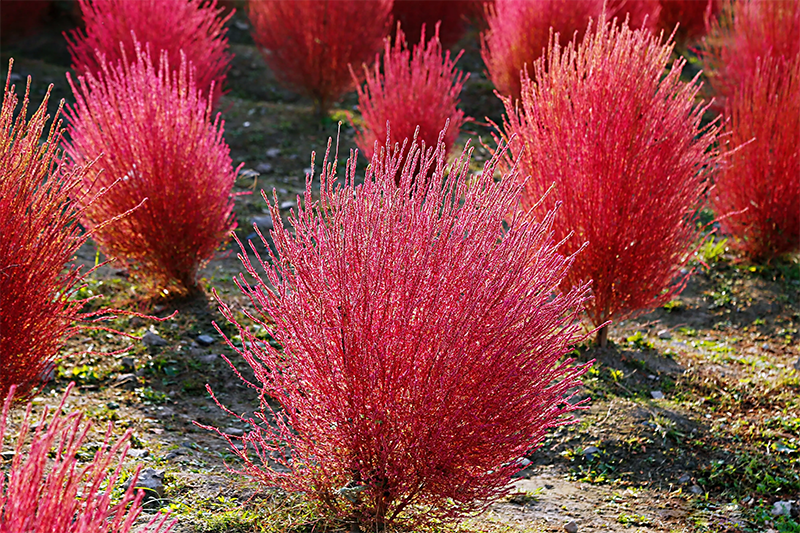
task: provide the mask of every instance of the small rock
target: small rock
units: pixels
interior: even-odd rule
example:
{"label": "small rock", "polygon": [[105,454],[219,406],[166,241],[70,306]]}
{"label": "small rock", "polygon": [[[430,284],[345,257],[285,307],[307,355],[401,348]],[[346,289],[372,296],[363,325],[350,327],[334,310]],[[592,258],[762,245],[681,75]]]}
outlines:
{"label": "small rock", "polygon": [[168,344],[166,340],[162,338],[157,334],[151,331],[147,331],[141,339],[144,345],[152,347],[157,346],[164,346]]}
{"label": "small rock", "polygon": [[54,362],[50,362],[40,373],[39,378],[42,383],[46,383],[54,379],[55,375],[56,368],[56,364]]}
{"label": "small rock", "polygon": [[255,179],[258,177],[259,173],[253,169],[247,169],[245,168],[239,171],[239,177],[249,179]]}
{"label": "small rock", "polygon": [[703,490],[700,486],[696,485],[694,485],[688,490],[693,494],[698,495],[703,494]]}
{"label": "small rock", "polygon": [[[163,481],[164,471],[157,471],[152,468],[146,468],[141,471],[138,479],[135,485],[135,488],[144,490],[144,498],[143,503],[148,504],[157,502],[163,498],[165,489]],[[130,486],[132,479],[131,477],[124,486],[124,490]]]}
{"label": "small rock", "polygon": [[197,358],[199,361],[210,364],[211,363],[215,362],[219,357],[219,355],[215,353],[211,353],[203,355],[202,355]]}
{"label": "small rock", "polygon": [[664,340],[668,340],[672,338],[672,336],[669,330],[667,329],[663,329],[665,330],[660,330],[657,334],[658,338]]}
{"label": "small rock", "polygon": [[247,31],[249,29],[249,25],[245,22],[241,20],[237,20],[234,22],[234,26],[238,29],[243,31]]}
{"label": "small rock", "polygon": [[687,474],[683,474],[678,480],[678,483],[681,484],[685,484],[691,481],[691,477]]}
{"label": "small rock", "polygon": [[149,456],[150,454],[149,450],[143,449],[130,449],[127,455],[132,458],[145,458]]}
{"label": "small rock", "polygon": [[234,427],[228,427],[223,430],[224,434],[225,433],[232,436],[241,436],[244,434],[244,430],[240,428]]}
{"label": "small rock", "polygon": [[600,449],[598,447],[594,446],[590,446],[585,449],[584,448],[583,455],[588,459],[592,459],[592,457],[596,454],[600,453]]}
{"label": "small rock", "polygon": [[793,365],[793,366],[797,372],[800,372],[800,358],[798,358],[798,359]]}
{"label": "small rock", "polygon": [[655,400],[663,400],[665,397],[663,393],[663,392],[656,390],[652,391],[651,392],[651,397]]}
{"label": "small rock", "polygon": [[267,150],[266,151],[266,156],[270,158],[274,158],[278,156],[281,152],[280,148],[271,148]]}
{"label": "small rock", "polygon": [[135,372],[135,361],[133,357],[123,357],[121,361],[121,366],[123,371],[127,373],[131,373]]}
{"label": "small rock", "polygon": [[114,386],[127,388],[132,391],[138,384],[137,375],[129,373],[127,374],[122,374],[116,377]]}
{"label": "small rock", "polygon": [[576,522],[574,521],[570,521],[570,522],[564,525],[564,530],[568,533],[577,533],[578,531],[578,526]]}
{"label": "small rock", "polygon": [[793,501],[778,501],[774,503],[771,513],[774,516],[783,516],[790,517],[792,513]]}
{"label": "small rock", "polygon": [[648,380],[650,380],[654,381],[658,379],[659,378],[655,375],[651,374],[650,373],[647,377]]}
{"label": "small rock", "polygon": [[215,342],[213,337],[209,335],[205,334],[198,336],[196,340],[201,346],[209,346]]}
{"label": "small rock", "polygon": [[274,224],[271,215],[267,214],[266,215],[255,217],[251,220],[251,224],[257,226],[261,230],[270,230],[274,228]]}
{"label": "small rock", "polygon": [[120,404],[116,402],[112,401],[111,401],[107,403],[106,406],[109,410],[116,410],[120,408]]}
{"label": "small rock", "polygon": [[288,210],[296,207],[296,203],[297,202],[289,200],[291,201],[285,201],[280,204],[280,209],[283,210]]}
{"label": "small rock", "polygon": [[763,351],[770,351],[771,349],[769,344],[767,343],[763,343],[761,347]]}
{"label": "small rock", "polygon": [[256,171],[260,172],[261,173],[268,173],[272,172],[273,168],[272,164],[266,163],[261,163],[256,166]]}
{"label": "small rock", "polygon": [[307,167],[303,169],[303,173],[306,175],[312,174],[311,173],[313,169],[312,168],[312,167]]}

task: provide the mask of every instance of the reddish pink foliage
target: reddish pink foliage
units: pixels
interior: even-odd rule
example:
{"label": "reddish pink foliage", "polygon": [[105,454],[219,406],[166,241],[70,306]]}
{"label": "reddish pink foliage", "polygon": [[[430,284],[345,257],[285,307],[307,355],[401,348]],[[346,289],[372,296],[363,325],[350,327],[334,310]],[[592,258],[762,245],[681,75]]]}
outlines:
{"label": "reddish pink foliage", "polygon": [[676,45],[684,49],[689,43],[696,41],[702,37],[720,10],[721,0],[660,0],[660,12],[658,20],[658,27],[669,34],[679,25],[675,37]]}
{"label": "reddish pink foliage", "polygon": [[82,167],[67,172],[57,166],[62,129],[57,118],[42,140],[49,117],[46,109],[49,97],[49,90],[38,110],[26,121],[30,81],[18,116],[14,117],[18,99],[10,83],[11,67],[9,62],[9,77],[6,82],[0,118],[0,252],[0,397],[5,397],[12,385],[17,385],[21,394],[26,395],[37,385],[46,368],[52,363],[64,341],[76,332],[75,322],[96,315],[80,313],[84,302],[74,298],[84,276],[78,268],[64,268],[86,239],[76,222],[82,211],[68,198],[80,187],[85,171]]}
{"label": "reddish pink foliage", "polygon": [[726,0],[723,5],[722,12],[704,40],[703,58],[706,65],[707,74],[714,88],[723,96],[730,96],[751,78],[755,75],[759,61],[771,56],[785,65],[792,62],[800,53],[800,3],[796,0]]}
{"label": "reddish pink foliage", "polygon": [[[81,468],[76,457],[86,441],[91,425],[81,425],[82,415],[77,412],[64,416],[61,412],[70,390],[70,386],[50,421],[46,409],[35,429],[30,435],[32,404],[28,404],[24,417],[18,427],[18,434],[10,469],[0,472],[0,533],[129,533],[141,511],[142,491],[134,495],[137,473],[119,502],[112,505],[112,492],[122,471],[122,463],[129,447],[130,430],[118,441],[111,446],[112,427],[110,423],[103,443],[96,453],[92,462]],[[142,533],[166,533],[175,525],[167,516],[157,515],[149,521]],[[6,431],[14,392],[13,387],[5,401],[0,419],[0,452],[4,449]],[[25,446],[28,436],[31,444]],[[54,452],[55,458],[49,459]]]}
{"label": "reddish pink foliage", "polygon": [[7,43],[34,32],[51,7],[51,2],[48,0],[0,0],[0,42]]}
{"label": "reddish pink foliage", "polygon": [[654,31],[658,25],[661,9],[661,5],[659,0],[607,0],[606,5],[605,20],[616,18],[620,21],[628,20],[629,27],[634,29],[647,28]]}
{"label": "reddish pink foliage", "polygon": [[472,0],[393,0],[392,14],[395,21],[400,23],[409,42],[417,42],[421,40],[423,24],[427,29],[427,34],[440,22],[439,36],[443,47],[448,48],[456,44],[465,32],[468,21],[468,17],[479,12],[475,5],[480,5],[480,1]]}
{"label": "reddish pink foliage", "polygon": [[136,40],[148,47],[156,58],[165,50],[172,66],[179,66],[182,60],[181,51],[195,69],[195,82],[205,97],[213,87],[213,101],[217,103],[227,74],[231,57],[224,25],[233,13],[222,16],[223,8],[217,8],[217,0],[78,0],[85,23],[85,30],[76,29],[65,34],[73,62],[73,69],[80,75],[90,73],[97,77],[102,74],[102,55],[109,65],[117,63],[123,56],[134,57]]}
{"label": "reddish pink foliage", "polygon": [[398,28],[397,37],[393,46],[386,40],[382,72],[380,59],[376,58],[374,73],[365,67],[366,85],[358,88],[359,106],[363,121],[363,129],[356,132],[356,143],[363,154],[371,160],[376,143],[385,143],[387,138],[387,120],[390,125],[390,141],[392,145],[414,137],[415,131],[419,128],[417,139],[427,147],[436,146],[440,132],[449,120],[449,125],[444,141],[446,151],[451,149],[466,119],[462,110],[456,108],[466,76],[454,68],[461,54],[451,59],[449,51],[443,54],[441,45],[436,34],[426,45],[423,34],[419,44],[413,47],[413,52],[408,49],[403,32]]}
{"label": "reddish pink foliage", "polygon": [[545,52],[548,44],[551,27],[559,36],[561,42],[565,43],[572,39],[573,33],[578,32],[579,39],[587,27],[590,18],[597,20],[602,14],[603,0],[496,0],[493,7],[488,5],[487,19],[488,29],[481,37],[481,54],[486,65],[489,77],[500,94],[511,97],[516,101],[521,95],[520,73],[526,65],[529,70],[536,59]]}
{"label": "reddish pink foliage", "polygon": [[[647,31],[606,23],[588,34],[581,45],[555,46],[533,66],[534,83],[525,77],[521,107],[516,109],[511,99],[504,99],[508,117],[504,125],[506,139],[516,135],[511,152],[520,155],[523,172],[529,175],[522,206],[538,215],[562,202],[554,227],[556,240],[567,239],[564,253],[572,253],[588,242],[586,250],[579,255],[566,280],[566,286],[577,286],[585,279],[593,279],[594,300],[587,305],[590,318],[598,326],[610,319],[619,320],[668,300],[682,288],[687,275],[680,273],[699,234],[694,215],[702,200],[706,175],[714,160],[713,146],[718,128],[716,123],[701,129],[701,117],[706,108],[695,103],[700,84],[679,81],[684,59],[678,59],[667,72],[673,44],[664,43]],[[537,201],[555,183],[555,188],[541,204]]]}
{"label": "reddish pink foliage", "polygon": [[[239,351],[255,371],[261,393],[261,409],[250,422],[254,430],[244,436],[245,451],[235,451],[245,463],[244,473],[266,484],[309,494],[340,516],[367,526],[416,523],[482,510],[493,499],[507,492],[510,475],[521,468],[516,460],[541,444],[547,429],[564,423],[559,416],[576,408],[564,399],[586,368],[562,359],[569,346],[583,337],[577,320],[589,289],[585,284],[562,294],[556,291],[574,258],[562,255],[551,237],[552,212],[538,222],[515,216],[503,227],[508,213],[516,209],[521,187],[516,171],[495,182],[495,159],[477,177],[469,173],[469,148],[446,170],[442,143],[423,156],[415,143],[404,159],[401,147],[375,154],[361,185],[356,185],[356,158],[348,160],[344,184],[337,184],[336,163],[323,162],[320,201],[312,199],[312,179],[309,175],[303,201],[284,227],[276,202],[268,203],[277,228],[271,233],[278,254],[260,262],[267,276],[258,273],[243,250],[241,257],[249,277],[239,276],[237,283],[259,312],[251,318],[284,348],[277,350],[237,323],[245,348]],[[233,322],[233,311],[223,304],[220,311]],[[394,183],[401,168],[400,186]]]}
{"label": "reddish pink foliage", "polygon": [[771,57],[759,66],[756,71],[728,101],[726,132],[722,148],[726,163],[717,176],[713,205],[717,214],[737,213],[722,219],[723,230],[736,237],[736,244],[756,260],[767,260],[785,253],[800,250],[800,55],[788,65]]}
{"label": "reddish pink foliage", "polygon": [[392,0],[371,0],[366,2],[358,0],[260,0],[248,2],[248,11],[253,28],[253,38],[262,52],[267,63],[279,81],[307,97],[313,99],[316,114],[321,118],[343,94],[353,88],[348,65],[358,68],[362,63],[369,63],[379,49],[389,28]]}
{"label": "reddish pink foliage", "polygon": [[[158,67],[154,67],[149,55],[137,47],[136,60],[115,65],[101,63],[102,75],[98,78],[90,73],[76,85],[68,75],[77,102],[67,110],[71,139],[67,146],[67,154],[79,164],[99,158],[95,170],[83,180],[83,190],[88,196],[110,186],[102,197],[86,208],[82,219],[105,254],[120,259],[147,285],[161,289],[183,291],[195,288],[197,272],[214,254],[235,226],[231,193],[236,174],[232,166],[229,149],[222,136],[224,124],[218,114],[212,123],[211,104],[196,87],[185,60],[177,71],[171,71],[164,53]],[[99,223],[131,209],[144,201],[143,206],[113,225],[99,227]]]}

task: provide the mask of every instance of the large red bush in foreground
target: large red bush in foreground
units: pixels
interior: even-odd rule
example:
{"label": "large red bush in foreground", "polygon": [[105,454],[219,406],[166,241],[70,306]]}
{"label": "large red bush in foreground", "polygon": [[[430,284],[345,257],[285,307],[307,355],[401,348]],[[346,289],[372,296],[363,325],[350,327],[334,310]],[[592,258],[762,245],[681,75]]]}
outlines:
{"label": "large red bush in foreground", "polygon": [[[82,415],[77,412],[64,416],[62,411],[69,389],[50,420],[46,410],[33,431],[32,404],[28,404],[24,417],[18,425],[16,444],[9,451],[14,452],[9,469],[0,470],[0,533],[129,533],[141,510],[142,493],[135,494],[136,475],[118,503],[112,503],[112,492],[122,472],[122,462],[128,449],[129,431],[115,444],[111,445],[112,429],[110,424],[103,442],[90,463],[80,466],[76,457],[86,443],[91,425],[81,423]],[[4,403],[0,424],[0,451],[6,451],[5,438],[14,391],[13,387]],[[172,527],[166,516],[157,515],[150,520],[142,533],[167,533]]]}
{"label": "large red bush in foreground", "polygon": [[[648,31],[607,23],[588,33],[580,46],[575,41],[564,48],[554,45],[547,56],[536,62],[533,72],[537,83],[523,79],[522,104],[518,109],[510,98],[505,99],[507,118],[504,127],[506,137],[517,135],[511,151],[521,156],[522,172],[532,176],[526,185],[523,206],[539,216],[561,202],[554,226],[556,240],[567,239],[564,251],[570,254],[589,242],[566,277],[566,286],[578,286],[583,280],[592,279],[594,298],[587,306],[590,318],[598,326],[611,319],[619,320],[668,300],[682,287],[686,277],[681,271],[699,235],[694,215],[703,198],[706,176],[714,160],[712,149],[718,126],[700,127],[705,107],[695,103],[700,84],[680,81],[683,59],[676,60],[667,72],[673,44],[661,42]],[[555,183],[555,188],[541,204],[538,199]],[[601,329],[598,340],[604,344],[606,328]]]}
{"label": "large red bush in foreground", "polygon": [[84,18],[85,28],[70,31],[66,36],[75,71],[79,74],[91,73],[98,77],[102,71],[102,55],[110,65],[115,63],[123,57],[122,48],[129,59],[135,57],[135,40],[147,46],[154,57],[158,57],[162,50],[167,52],[170,64],[177,68],[181,63],[181,52],[195,68],[195,81],[205,98],[214,83],[213,99],[215,103],[221,93],[231,58],[224,25],[233,13],[222,16],[224,9],[216,7],[217,0],[78,0]]}
{"label": "large red bush in foreground", "polygon": [[759,62],[771,57],[785,66],[800,54],[800,3],[796,0],[726,0],[719,16],[704,40],[702,55],[708,76],[714,89],[723,96],[730,96],[746,83],[755,75]]}
{"label": "large red bush in foreground", "polygon": [[49,90],[39,108],[27,120],[29,84],[21,109],[17,110],[18,99],[10,82],[11,62],[0,112],[0,260],[0,397],[5,397],[12,385],[17,385],[19,394],[25,395],[39,382],[66,339],[76,332],[75,322],[97,315],[80,313],[84,302],[74,298],[83,277],[78,268],[66,267],[86,238],[76,223],[82,211],[68,197],[77,193],[84,176],[84,168],[76,168],[68,173],[57,165],[62,130],[58,121],[47,130]]}
{"label": "large red bush in foreground", "polygon": [[[576,408],[564,399],[585,369],[561,358],[582,335],[577,320],[589,289],[584,284],[561,294],[557,289],[574,258],[562,255],[551,237],[552,212],[535,222],[517,217],[503,226],[521,191],[519,175],[514,172],[495,182],[495,162],[489,162],[480,176],[470,176],[468,151],[446,170],[443,144],[419,166],[421,154],[415,144],[405,158],[399,150],[374,156],[361,185],[356,185],[356,160],[347,162],[344,184],[337,183],[336,164],[324,159],[319,200],[314,201],[310,176],[303,201],[284,227],[275,201],[269,204],[276,227],[271,234],[277,251],[262,276],[242,252],[247,273],[236,280],[259,313],[251,317],[283,347],[276,349],[239,323],[244,349],[240,351],[256,373],[262,401],[251,431],[241,439],[247,448],[235,451],[244,462],[243,472],[269,486],[304,492],[340,516],[370,529],[396,523],[418,523],[480,510],[508,490],[510,475],[519,469],[518,459],[540,445],[548,428],[564,423],[559,416]],[[432,163],[436,167],[428,181],[418,179]],[[222,313],[233,322],[233,311],[223,304]],[[402,167],[399,188],[394,178]]]}
{"label": "large red bush in foreground", "polygon": [[[185,291],[195,287],[198,270],[210,259],[235,226],[231,193],[236,174],[232,166],[229,149],[222,136],[223,124],[219,115],[212,121],[211,104],[195,86],[185,61],[173,72],[164,54],[156,68],[147,53],[138,48],[132,61],[111,65],[103,63],[100,78],[88,73],[77,85],[69,78],[77,102],[67,110],[71,139],[67,145],[67,153],[78,165],[99,157],[98,163],[83,181],[83,192],[90,196],[118,181],[97,201],[85,208],[82,219],[105,254],[123,261],[135,275],[152,288]],[[98,223],[127,211],[144,201],[143,205],[130,215],[112,225],[98,228]]]}
{"label": "large red bush in foreground", "polygon": [[486,65],[489,77],[500,94],[512,97],[515,101],[520,95],[520,73],[526,65],[529,71],[534,63],[547,49],[551,28],[559,34],[561,42],[565,43],[572,39],[574,31],[582,35],[588,24],[590,18],[596,20],[601,16],[603,5],[602,0],[496,0],[493,6],[487,6],[487,16],[488,30],[481,35],[481,54]]}
{"label": "large red bush in foreground", "polygon": [[411,140],[419,126],[418,140],[428,147],[436,146],[439,134],[449,119],[449,126],[444,139],[446,152],[452,147],[465,121],[464,113],[456,107],[466,77],[454,67],[461,54],[451,59],[449,51],[444,53],[437,33],[427,44],[423,33],[419,44],[409,51],[403,32],[399,29],[393,46],[386,41],[383,65],[377,57],[373,74],[365,67],[366,86],[357,88],[359,99],[359,108],[363,121],[363,128],[356,133],[356,141],[361,152],[371,160],[376,142],[383,145],[387,138],[387,120],[390,125],[390,141],[392,145],[407,139]]}
{"label": "large red bush in foreground", "polygon": [[800,56],[796,56],[788,66],[772,57],[758,66],[756,71],[728,100],[726,131],[722,145],[725,163],[716,178],[713,207],[718,214],[735,213],[722,219],[723,230],[737,238],[734,243],[756,260],[767,260],[787,252],[800,250]]}
{"label": "large red bush in foreground", "polygon": [[391,0],[372,0],[368,1],[350,0],[250,0],[248,4],[248,12],[253,28],[253,38],[262,52],[267,63],[279,81],[305,96],[313,100],[315,112],[320,119],[342,95],[353,87],[348,65],[359,69],[362,63],[369,63],[379,49],[388,30],[392,5]]}

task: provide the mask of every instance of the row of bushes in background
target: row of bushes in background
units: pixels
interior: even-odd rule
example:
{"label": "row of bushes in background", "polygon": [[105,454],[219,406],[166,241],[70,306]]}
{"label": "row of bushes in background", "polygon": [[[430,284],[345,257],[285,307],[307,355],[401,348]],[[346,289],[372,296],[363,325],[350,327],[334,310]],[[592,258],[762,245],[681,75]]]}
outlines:
{"label": "row of bushes in background", "polygon": [[[797,27],[798,2],[783,2],[784,10],[758,9],[759,2],[726,3],[708,41],[706,61],[718,65],[747,51],[755,60],[738,69],[741,82],[725,95],[731,134],[720,143],[726,159],[718,159],[712,147],[719,126],[699,127],[704,106],[694,103],[699,84],[680,82],[680,60],[665,74],[672,46],[648,32],[602,21],[562,49],[553,34],[547,55],[531,65],[532,80],[522,76],[519,108],[506,96],[507,119],[501,131],[511,144],[510,156],[501,149],[478,177],[468,181],[468,155],[463,155],[445,172],[448,145],[442,142],[424,154],[414,145],[406,156],[391,144],[412,134],[400,131],[373,158],[363,185],[355,185],[355,160],[348,162],[344,186],[334,187],[335,165],[323,164],[321,204],[306,196],[288,231],[272,203],[277,255],[256,289],[243,276],[238,281],[261,315],[251,316],[285,347],[279,353],[242,329],[245,357],[263,380],[262,420],[277,420],[274,434],[254,432],[243,439],[264,465],[242,452],[249,476],[310,494],[339,516],[363,525],[453,515],[480,508],[498,494],[520,455],[536,446],[564,410],[563,395],[583,371],[557,362],[575,339],[590,276],[594,281],[590,315],[598,326],[654,305],[681,286],[683,266],[698,235],[694,218],[713,170],[721,177],[712,196],[730,228],[742,216],[765,217],[765,227],[797,250],[799,228],[790,208],[797,205],[798,128],[781,124],[775,104],[798,110],[798,52],[749,37],[734,40],[736,23],[749,15],[777,27]],[[68,296],[80,278],[75,270],[60,271],[81,241],[75,221],[80,217],[104,249],[127,262],[132,272],[162,288],[191,289],[198,269],[231,227],[231,188],[234,174],[219,122],[210,119],[215,90],[196,86],[204,60],[168,62],[169,52],[148,41],[138,47],[73,83],[78,102],[67,111],[71,132],[68,165],[57,166],[58,127],[40,148],[44,108],[30,122],[13,121],[14,97],[7,89],[3,103],[3,200],[0,227],[17,232],[18,239],[1,251],[0,279],[20,316],[3,315],[3,331],[39,331],[46,317],[64,315],[47,346],[36,346],[20,359],[15,345],[3,346],[2,359],[35,368],[26,374],[2,373],[31,381],[54,354],[80,309]],[[374,98],[410,84],[423,116],[407,122],[409,128],[441,110],[441,120],[461,121],[456,105],[461,79],[435,39],[410,51],[401,37],[385,50],[383,66],[360,94],[367,128],[381,128],[386,114],[409,101]],[[767,195],[739,209],[722,194],[743,183]],[[779,253],[775,238],[743,234],[741,245],[767,241],[768,254]],[[190,192],[180,182],[199,158],[206,158]],[[464,395],[479,403],[480,417],[467,416]],[[29,259],[25,277],[16,278],[18,256]],[[445,124],[431,123],[419,137],[427,140]],[[41,243],[35,241],[46,224],[58,230]],[[272,470],[271,461],[283,458],[289,472]],[[270,411],[267,395],[282,402],[281,412]],[[746,127],[760,127],[772,124],[753,140]],[[462,446],[442,455],[443,442]],[[33,305],[52,306],[36,317]],[[519,417],[514,406],[523,406],[530,417]],[[758,157],[745,157],[750,149],[761,146]],[[212,206],[196,220],[198,205]],[[206,17],[220,17],[211,2]],[[493,179],[502,160],[502,180]],[[246,260],[248,274],[259,276]],[[515,211],[520,196],[525,210]]]}

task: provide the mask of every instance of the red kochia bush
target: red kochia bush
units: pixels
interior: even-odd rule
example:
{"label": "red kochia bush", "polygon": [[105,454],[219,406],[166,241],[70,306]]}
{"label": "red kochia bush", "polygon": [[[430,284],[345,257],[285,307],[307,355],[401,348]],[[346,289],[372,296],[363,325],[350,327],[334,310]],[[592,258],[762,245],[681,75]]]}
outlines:
{"label": "red kochia bush", "polygon": [[231,58],[224,25],[234,12],[222,16],[223,8],[217,8],[217,0],[78,0],[85,23],[85,30],[76,29],[65,34],[73,62],[73,69],[79,74],[91,73],[98,77],[102,71],[102,55],[109,64],[113,64],[123,57],[123,51],[129,58],[135,55],[135,39],[148,46],[154,57],[158,57],[162,50],[167,52],[169,63],[175,67],[181,64],[181,51],[195,68],[195,81],[205,98],[214,84],[213,99],[215,103],[220,96]]}
{"label": "red kochia bush", "polygon": [[773,57],[765,60],[728,101],[726,132],[722,148],[726,163],[717,176],[713,205],[718,214],[736,213],[722,220],[723,229],[736,237],[736,244],[757,260],[767,260],[784,253],[800,249],[800,56],[796,56],[788,66]]}
{"label": "red kochia bush", "polygon": [[456,107],[466,76],[454,68],[461,54],[451,59],[449,51],[443,54],[437,33],[426,45],[424,32],[419,43],[413,47],[413,52],[408,49],[403,32],[398,28],[394,45],[386,41],[382,70],[380,60],[376,58],[374,75],[364,66],[366,81],[364,88],[358,87],[359,107],[363,120],[363,130],[356,132],[356,143],[368,159],[372,157],[375,143],[385,143],[387,138],[387,120],[390,124],[391,144],[412,138],[419,126],[418,138],[427,147],[436,146],[439,134],[449,119],[449,126],[444,141],[446,152],[452,147],[465,120],[464,113]]}
{"label": "red kochia bush", "polygon": [[487,16],[488,30],[481,35],[481,54],[486,65],[489,77],[500,94],[512,97],[515,101],[520,95],[520,73],[526,65],[529,70],[534,62],[547,50],[551,26],[564,42],[568,41],[576,30],[582,36],[591,18],[597,20],[601,15],[603,7],[603,0],[496,0],[493,6],[487,6]]}
{"label": "red kochia bush", "polygon": [[675,38],[678,47],[683,48],[702,37],[718,13],[721,5],[721,0],[660,0],[660,10],[658,18],[658,28],[669,34],[678,26]]}
{"label": "red kochia bush", "polygon": [[14,116],[18,101],[14,87],[10,85],[11,61],[0,113],[0,249],[0,397],[5,397],[12,385],[17,385],[19,393],[26,395],[38,382],[66,339],[76,332],[75,321],[92,317],[80,312],[84,302],[74,298],[83,277],[78,268],[64,268],[87,238],[76,224],[82,211],[68,198],[78,190],[84,175],[84,168],[75,168],[70,173],[57,166],[62,129],[57,117],[40,144],[49,118],[46,109],[50,92],[46,94],[40,108],[27,120],[30,79],[18,116]]}
{"label": "red kochia bush", "polygon": [[[536,82],[523,78],[522,104],[518,110],[510,97],[505,99],[507,118],[504,126],[506,138],[516,135],[511,152],[520,155],[523,172],[532,176],[526,185],[523,206],[538,215],[562,201],[554,226],[556,240],[567,239],[564,252],[570,254],[588,242],[586,250],[579,254],[565,281],[570,287],[592,278],[594,298],[587,307],[590,318],[598,326],[611,319],[619,320],[668,300],[683,287],[686,275],[680,272],[699,234],[694,214],[701,202],[707,173],[715,156],[711,149],[719,127],[714,123],[702,129],[700,120],[706,107],[694,103],[700,84],[679,81],[684,59],[677,59],[666,72],[673,46],[644,30],[635,31],[610,21],[589,32],[580,46],[574,41],[564,48],[553,43],[546,57],[537,61],[532,72]],[[539,204],[539,198],[554,184],[556,189]],[[605,343],[606,327],[598,333],[600,343]]]}
{"label": "red kochia bush", "polygon": [[[211,121],[211,104],[196,86],[185,60],[176,71],[171,71],[166,55],[162,54],[159,66],[154,66],[149,55],[137,47],[134,61],[123,61],[113,66],[102,62],[100,78],[88,73],[77,85],[67,75],[77,102],[67,110],[71,139],[66,152],[78,164],[100,157],[94,171],[83,180],[84,193],[91,195],[119,180],[117,184],[84,211],[82,219],[105,254],[122,260],[134,274],[153,288],[184,291],[195,288],[197,272],[235,227],[231,191],[237,173],[232,167],[228,147],[222,138],[223,124],[219,115]],[[115,224],[98,229],[97,223],[129,210],[144,200],[144,205]]]}
{"label": "red kochia bush", "polygon": [[792,62],[800,53],[800,3],[796,0],[727,0],[723,5],[722,11],[704,40],[702,55],[708,76],[714,88],[721,95],[730,96],[754,76],[760,60],[765,60],[769,55],[785,65]]}
{"label": "red kochia bush", "polygon": [[[122,472],[122,462],[129,447],[130,430],[118,441],[111,446],[112,428],[110,424],[103,442],[90,463],[82,467],[78,463],[77,458],[92,426],[81,423],[82,415],[77,412],[64,416],[62,411],[69,389],[50,420],[46,409],[31,435],[32,404],[28,404],[24,417],[19,425],[16,444],[10,451],[14,452],[9,470],[0,470],[0,533],[129,533],[141,510],[142,491],[135,495],[137,472],[118,503],[112,505],[112,491]],[[173,526],[166,516],[158,515],[151,519],[142,533],[167,533]],[[14,392],[13,387],[5,401],[0,419],[0,452],[5,450],[5,433]]]}
{"label": "red kochia bush", "polygon": [[392,0],[291,0],[250,0],[248,4],[248,11],[253,28],[253,38],[262,52],[267,63],[279,81],[313,100],[315,113],[321,118],[342,95],[354,86],[347,65],[357,66],[372,60],[389,28]]}
{"label": "red kochia bush", "polygon": [[[267,277],[262,278],[243,251],[242,260],[249,276],[236,279],[259,313],[251,318],[283,347],[276,349],[239,324],[244,347],[240,352],[256,372],[262,399],[243,451],[234,450],[244,462],[244,473],[266,484],[306,493],[340,516],[370,528],[405,522],[410,524],[477,511],[508,490],[509,476],[520,468],[518,458],[540,445],[547,429],[565,422],[559,416],[576,408],[564,399],[586,368],[561,359],[572,344],[582,337],[577,319],[589,289],[583,285],[562,293],[556,291],[574,258],[562,255],[551,237],[552,212],[536,222],[515,217],[504,224],[522,189],[516,171],[495,182],[495,161],[489,162],[480,176],[470,176],[468,150],[445,171],[445,149],[441,143],[419,168],[420,151],[414,144],[404,160],[401,147],[374,155],[361,185],[356,185],[356,159],[347,162],[344,184],[337,184],[336,164],[325,159],[320,180],[321,199],[313,201],[310,175],[303,201],[284,227],[275,202],[269,204],[277,228],[271,232],[278,253],[261,262]],[[222,313],[233,322],[233,310],[222,304]],[[270,407],[273,400],[280,403],[281,410]],[[394,183],[401,168],[400,186]]]}
{"label": "red kochia bush", "polygon": [[395,21],[400,23],[409,42],[418,42],[422,37],[422,29],[424,25],[429,30],[435,27],[437,23],[441,23],[439,36],[443,46],[448,48],[456,44],[465,32],[468,21],[468,17],[479,12],[477,7],[482,3],[475,0],[394,0],[392,8],[392,14]]}

